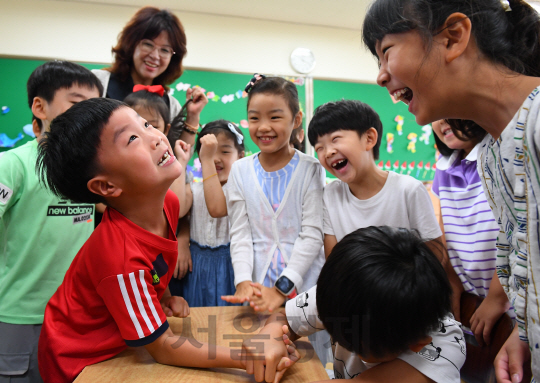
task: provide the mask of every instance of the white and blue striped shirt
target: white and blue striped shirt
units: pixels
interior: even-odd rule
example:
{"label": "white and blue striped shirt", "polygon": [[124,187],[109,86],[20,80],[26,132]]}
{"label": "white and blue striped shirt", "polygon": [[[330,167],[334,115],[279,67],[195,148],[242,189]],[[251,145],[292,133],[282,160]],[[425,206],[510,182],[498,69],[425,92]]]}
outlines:
{"label": "white and blue striped shirt", "polygon": [[[262,168],[257,155],[254,159],[255,172],[260,185],[263,191],[274,211],[277,211],[284,196],[293,173],[297,166],[299,161],[299,154],[295,153],[290,162],[283,168],[273,172],[267,172]],[[271,262],[264,280],[263,285],[267,287],[273,287],[276,281],[286,267],[286,263],[279,249],[276,249],[272,258]]]}

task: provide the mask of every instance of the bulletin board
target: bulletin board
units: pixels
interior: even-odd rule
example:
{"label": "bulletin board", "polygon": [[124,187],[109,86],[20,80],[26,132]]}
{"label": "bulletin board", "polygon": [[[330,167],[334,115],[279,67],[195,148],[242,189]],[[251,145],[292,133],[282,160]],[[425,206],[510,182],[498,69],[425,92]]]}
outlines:
{"label": "bulletin board", "polygon": [[[385,170],[393,170],[399,173],[408,174],[420,180],[433,180],[436,149],[431,128],[418,126],[413,115],[408,112],[406,104],[394,102],[385,89],[372,84],[367,84],[320,80],[313,80],[313,100],[315,108],[325,102],[343,99],[356,99],[368,103],[380,114],[384,129],[380,151],[380,159],[375,163]],[[174,96],[182,105],[185,101],[185,92],[188,87],[197,85],[205,89],[209,102],[201,114],[201,124],[223,118],[238,124],[245,136],[246,156],[259,151],[249,137],[246,118],[246,106],[247,100],[242,92],[253,74],[238,74],[210,71],[192,70],[186,69],[180,79],[170,86]],[[46,61],[24,59],[0,58],[0,153],[23,144],[33,139],[31,124],[31,112],[27,104],[26,83],[33,70]],[[286,78],[295,83],[297,87],[302,110],[305,111],[306,92],[303,77]],[[91,69],[98,69],[107,66],[103,64],[81,64]],[[388,133],[393,134],[392,153],[388,147]],[[411,144],[410,133],[416,134],[415,153]],[[401,123],[402,135],[398,131],[398,116],[402,117]],[[199,171],[200,167],[196,160],[190,163]]]}
{"label": "bulletin board", "polygon": [[[408,174],[422,181],[429,181],[433,179],[436,150],[431,126],[423,127],[416,124],[414,115],[407,111],[407,106],[401,102],[395,103],[386,89],[373,84],[367,84],[320,80],[313,80],[314,108],[327,102],[348,99],[359,100],[368,104],[379,114],[383,127],[383,134],[380,149],[380,158],[376,162],[379,167],[385,170],[392,170],[402,174]],[[393,134],[393,143],[388,148],[388,133]],[[402,134],[399,134],[398,124],[400,124]],[[411,144],[412,139],[416,139],[415,144]]]}
{"label": "bulletin board", "polygon": [[[243,91],[253,74],[236,74],[210,71],[190,70],[185,70],[181,78],[171,85],[172,95],[184,105],[186,94],[186,89],[192,86],[199,86],[205,89],[209,102],[201,114],[201,125],[219,119],[229,120],[239,125],[245,137],[246,156],[259,151],[249,136],[247,125],[247,100]],[[0,116],[0,152],[19,146],[33,139],[31,124],[32,115],[27,102],[26,84],[30,75],[35,68],[46,61],[40,60],[32,60],[5,58],[0,58]],[[302,111],[305,103],[305,89],[303,77],[287,78],[297,85]],[[90,69],[100,69],[107,65],[80,63]]]}

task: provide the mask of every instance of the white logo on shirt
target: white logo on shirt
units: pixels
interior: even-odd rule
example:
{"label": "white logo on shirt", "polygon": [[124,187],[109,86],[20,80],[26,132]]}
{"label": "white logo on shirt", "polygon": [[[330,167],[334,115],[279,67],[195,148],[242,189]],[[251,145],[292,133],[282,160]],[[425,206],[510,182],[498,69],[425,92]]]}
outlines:
{"label": "white logo on shirt", "polygon": [[4,204],[6,204],[9,200],[13,194],[13,193],[12,189],[9,188],[1,183],[0,184],[0,202]]}

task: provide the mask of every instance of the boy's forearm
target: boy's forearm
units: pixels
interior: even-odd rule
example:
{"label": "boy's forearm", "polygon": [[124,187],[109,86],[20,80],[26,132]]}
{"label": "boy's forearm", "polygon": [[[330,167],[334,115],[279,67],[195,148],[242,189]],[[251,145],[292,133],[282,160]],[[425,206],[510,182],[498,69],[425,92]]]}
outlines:
{"label": "boy's forearm", "polygon": [[199,342],[194,339],[190,339],[183,337],[174,335],[169,328],[166,332],[150,345],[145,346],[148,351],[157,362],[162,364],[187,367],[206,368],[245,368],[240,357],[241,349],[235,350],[227,347],[211,345]]}

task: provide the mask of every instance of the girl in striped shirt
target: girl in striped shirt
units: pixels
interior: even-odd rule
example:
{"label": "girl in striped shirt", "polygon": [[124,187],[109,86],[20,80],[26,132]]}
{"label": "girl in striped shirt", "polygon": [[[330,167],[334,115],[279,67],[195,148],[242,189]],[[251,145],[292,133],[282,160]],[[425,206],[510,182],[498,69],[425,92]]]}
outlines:
{"label": "girl in striped shirt", "polygon": [[[446,120],[439,120],[432,123],[437,147],[442,156],[438,161],[432,191],[440,198],[440,223],[446,242],[450,260],[463,285],[463,290],[485,298],[470,320],[472,330],[479,344],[489,343],[492,328],[501,315],[509,309],[510,304],[495,271],[496,253],[496,242],[499,229],[482,188],[482,184],[476,168],[477,160],[478,144],[487,133],[471,121],[462,121],[469,124],[471,132],[476,133],[470,140],[458,132],[454,133]],[[513,309],[508,313],[513,317]]]}

